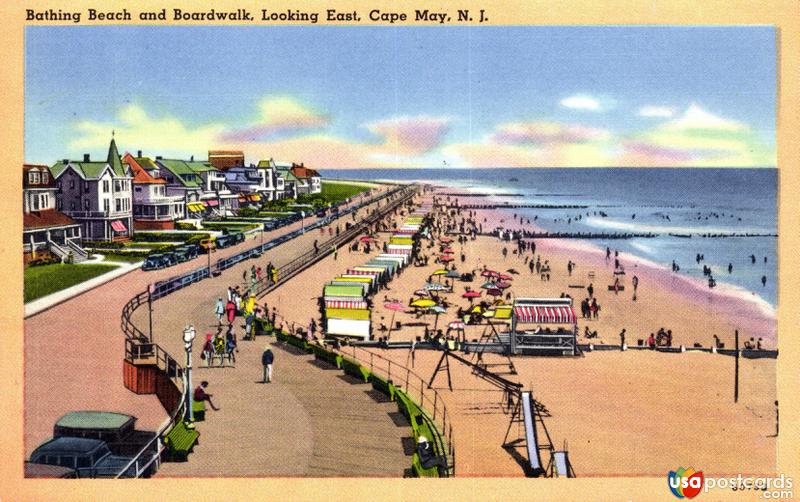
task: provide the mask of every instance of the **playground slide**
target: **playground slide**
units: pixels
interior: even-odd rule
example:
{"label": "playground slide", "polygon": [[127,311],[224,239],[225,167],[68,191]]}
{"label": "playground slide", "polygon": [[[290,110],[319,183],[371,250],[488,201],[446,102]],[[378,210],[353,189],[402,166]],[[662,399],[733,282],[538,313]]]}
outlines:
{"label": "playground slide", "polygon": [[574,474],[570,468],[569,463],[568,452],[564,451],[557,451],[553,453],[553,461],[555,462],[554,477],[574,477]]}
{"label": "playground slide", "polygon": [[538,477],[544,474],[545,470],[542,465],[539,453],[537,435],[532,405],[532,401],[530,392],[521,392],[526,441],[530,472],[533,477]]}

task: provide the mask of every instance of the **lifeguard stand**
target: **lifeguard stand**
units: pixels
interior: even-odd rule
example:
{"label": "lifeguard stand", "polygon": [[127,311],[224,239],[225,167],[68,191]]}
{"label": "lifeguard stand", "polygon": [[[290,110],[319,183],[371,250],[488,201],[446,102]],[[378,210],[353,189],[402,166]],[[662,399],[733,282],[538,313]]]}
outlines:
{"label": "lifeguard stand", "polygon": [[[511,323],[509,337],[509,350],[510,354],[573,356],[577,354],[577,318],[573,307],[571,298],[518,298],[514,301],[511,317]],[[525,325],[534,325],[532,329],[528,330],[524,329]],[[549,327],[555,325],[555,330]]]}

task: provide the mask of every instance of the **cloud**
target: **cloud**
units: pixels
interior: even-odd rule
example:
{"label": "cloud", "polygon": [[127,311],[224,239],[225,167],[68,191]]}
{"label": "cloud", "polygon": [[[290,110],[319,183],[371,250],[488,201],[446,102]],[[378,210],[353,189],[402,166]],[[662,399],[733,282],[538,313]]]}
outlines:
{"label": "cloud", "polygon": [[590,127],[579,124],[565,124],[543,121],[519,122],[506,123],[498,125],[491,137],[491,141],[502,144],[533,145],[556,143],[583,143],[606,140],[611,135],[607,130]]}
{"label": "cloud", "polygon": [[563,98],[560,102],[561,107],[579,110],[594,111],[601,111],[602,108],[599,100],[591,96],[583,94],[579,94]]}
{"label": "cloud", "polygon": [[639,109],[637,114],[641,117],[652,118],[670,118],[674,116],[675,111],[673,108],[662,106],[657,106],[647,105],[649,106],[644,106]]}
{"label": "cloud", "polygon": [[255,123],[245,127],[224,132],[219,139],[224,142],[253,141],[267,139],[284,134],[301,132],[325,127],[331,122],[328,115],[318,113],[310,107],[291,97],[281,96],[279,97],[267,97],[261,100],[258,106],[259,115]]}
{"label": "cloud", "polygon": [[422,115],[420,116],[404,116],[370,122],[363,125],[367,130],[376,135],[381,136],[384,140],[383,147],[399,155],[416,155],[428,153],[438,146],[449,130],[451,119],[444,117],[434,117]]}
{"label": "cloud", "polygon": [[119,145],[140,145],[144,148],[166,154],[191,154],[206,150],[210,145],[214,145],[219,134],[225,130],[224,124],[214,123],[193,127],[172,116],[153,117],[139,105],[131,104],[120,109],[114,122],[103,122],[87,120],[79,121],[74,126],[78,135],[68,143],[68,147],[74,150],[98,150],[103,151],[107,149],[111,132],[115,130],[115,136]]}

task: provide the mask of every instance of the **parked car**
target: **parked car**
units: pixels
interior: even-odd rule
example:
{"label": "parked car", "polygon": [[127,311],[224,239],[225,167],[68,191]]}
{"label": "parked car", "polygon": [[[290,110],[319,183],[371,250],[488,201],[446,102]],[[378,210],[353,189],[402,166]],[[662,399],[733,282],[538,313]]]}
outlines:
{"label": "parked car", "polygon": [[[59,437],[47,441],[35,449],[30,458],[30,463],[60,466],[75,470],[79,478],[115,477],[131,462],[132,458],[121,456],[113,455],[106,442],[98,439],[69,437]],[[122,477],[133,477],[133,468],[129,468]]]}
{"label": "parked car", "polygon": [[177,254],[173,251],[167,251],[163,253],[163,256],[167,263],[167,266],[171,266],[177,264],[179,260],[178,259]]}
{"label": "parked car", "polygon": [[149,270],[155,270],[164,268],[169,266],[169,262],[164,256],[163,254],[155,253],[147,256],[142,266],[142,270],[148,271]]}
{"label": "parked car", "polygon": [[219,248],[224,248],[229,247],[235,245],[244,241],[244,234],[241,232],[236,232],[234,233],[224,233],[216,238],[216,246]]}
{"label": "parked car", "polygon": [[192,259],[198,257],[198,246],[194,244],[188,244],[179,247],[174,250],[174,252],[179,262],[184,262]]}
{"label": "parked car", "polygon": [[199,245],[200,251],[204,253],[208,253],[214,250],[216,247],[215,239],[212,237],[211,237],[200,240]]}

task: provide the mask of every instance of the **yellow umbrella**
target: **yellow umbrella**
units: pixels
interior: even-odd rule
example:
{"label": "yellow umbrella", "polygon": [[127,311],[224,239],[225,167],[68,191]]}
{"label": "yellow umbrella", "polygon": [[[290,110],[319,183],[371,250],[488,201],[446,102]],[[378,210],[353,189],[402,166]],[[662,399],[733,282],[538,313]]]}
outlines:
{"label": "yellow umbrella", "polygon": [[480,305],[478,305],[474,307],[473,308],[471,311],[473,313],[479,313],[483,310],[482,309]]}
{"label": "yellow umbrella", "polygon": [[436,305],[436,302],[432,300],[424,298],[420,299],[418,299],[412,302],[411,302],[410,306],[413,307],[418,307],[423,308],[430,307]]}
{"label": "yellow umbrella", "polygon": [[448,273],[448,271],[444,269],[439,269],[435,271],[430,275],[444,275]]}

